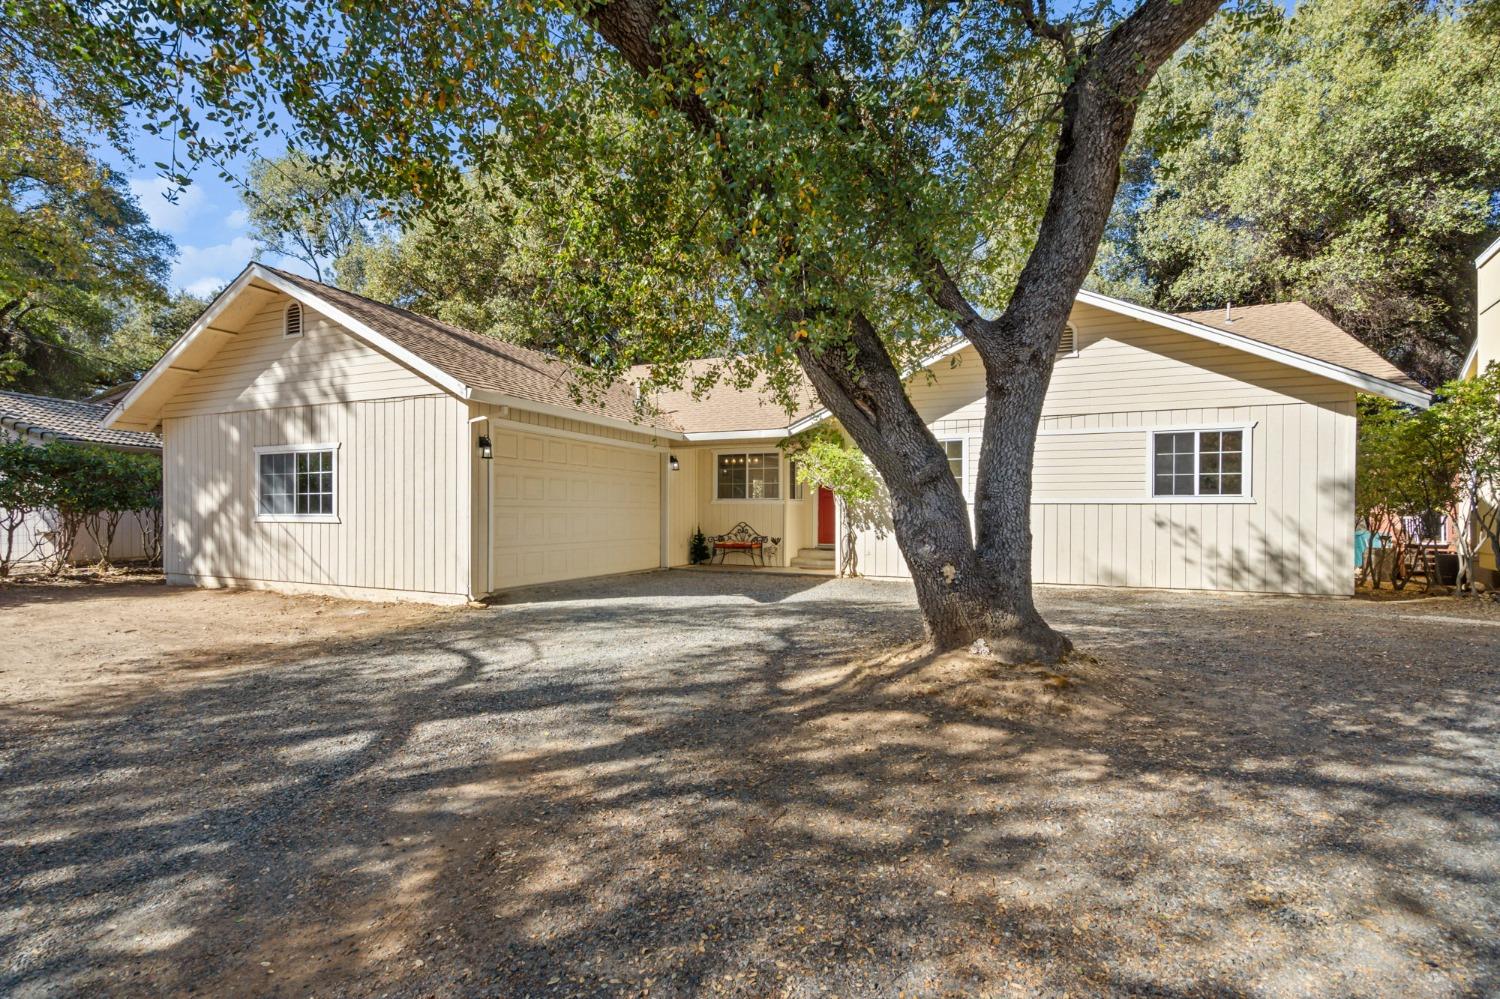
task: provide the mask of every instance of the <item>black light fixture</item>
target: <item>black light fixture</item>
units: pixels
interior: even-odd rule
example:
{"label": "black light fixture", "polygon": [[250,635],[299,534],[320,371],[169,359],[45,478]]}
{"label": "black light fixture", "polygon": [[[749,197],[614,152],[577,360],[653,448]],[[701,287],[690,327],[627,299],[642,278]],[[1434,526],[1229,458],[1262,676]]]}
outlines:
{"label": "black light fixture", "polygon": [[485,460],[489,460],[493,458],[492,444],[488,435],[480,435],[477,441],[480,457]]}
{"label": "black light fixture", "polygon": [[679,460],[675,454],[669,455],[669,467],[671,471],[675,471],[679,470],[680,466]]}

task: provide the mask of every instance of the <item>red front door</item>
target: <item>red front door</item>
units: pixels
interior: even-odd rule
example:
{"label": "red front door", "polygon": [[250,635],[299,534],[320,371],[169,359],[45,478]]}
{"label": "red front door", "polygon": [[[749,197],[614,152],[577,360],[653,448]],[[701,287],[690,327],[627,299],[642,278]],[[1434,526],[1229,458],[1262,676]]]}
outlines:
{"label": "red front door", "polygon": [[834,495],[828,488],[820,487],[818,491],[817,539],[819,545],[833,545],[835,537],[835,510]]}

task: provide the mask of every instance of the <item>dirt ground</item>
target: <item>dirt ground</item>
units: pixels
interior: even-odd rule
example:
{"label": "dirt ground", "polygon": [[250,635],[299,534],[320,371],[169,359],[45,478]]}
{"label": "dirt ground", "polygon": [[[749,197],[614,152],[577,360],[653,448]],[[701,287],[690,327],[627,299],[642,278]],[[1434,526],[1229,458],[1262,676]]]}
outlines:
{"label": "dirt ground", "polygon": [[215,668],[243,668],[277,663],[290,648],[302,655],[353,638],[394,631],[438,620],[454,611],[423,604],[374,604],[314,597],[290,597],[263,591],[212,591],[165,586],[158,573],[124,571],[104,576],[81,570],[54,581],[30,574],[0,585],[0,635],[6,636],[0,662],[0,702],[9,703],[74,697],[109,688],[127,688],[142,681],[162,682],[178,674],[195,674]]}
{"label": "dirt ground", "polygon": [[124,584],[14,587],[1,592],[0,995],[545,996],[822,996],[1487,997],[1500,994],[1500,618],[1493,604],[1443,599],[1374,602],[1079,589],[1043,590],[1044,611],[1081,650],[1059,669],[1012,670],[958,656],[924,659],[910,644],[918,626],[909,585],[742,573],[668,572],[540,590],[488,609],[450,611]]}

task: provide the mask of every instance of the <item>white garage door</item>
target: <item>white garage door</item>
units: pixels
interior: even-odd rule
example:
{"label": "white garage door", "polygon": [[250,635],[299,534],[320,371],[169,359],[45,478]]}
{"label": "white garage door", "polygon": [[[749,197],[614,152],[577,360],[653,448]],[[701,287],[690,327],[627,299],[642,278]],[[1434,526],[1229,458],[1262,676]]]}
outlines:
{"label": "white garage door", "polygon": [[660,455],[652,451],[496,428],[491,434],[494,450],[492,464],[492,586],[497,589],[654,568],[660,565]]}

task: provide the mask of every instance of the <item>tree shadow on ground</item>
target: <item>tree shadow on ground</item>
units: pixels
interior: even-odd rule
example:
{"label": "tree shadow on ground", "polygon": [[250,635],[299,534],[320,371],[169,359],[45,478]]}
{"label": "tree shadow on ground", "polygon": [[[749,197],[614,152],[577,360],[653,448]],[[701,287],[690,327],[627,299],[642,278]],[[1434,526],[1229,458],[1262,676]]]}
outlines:
{"label": "tree shadow on ground", "polygon": [[1352,605],[1326,603],[1306,628],[1301,603],[1053,590],[1048,613],[1094,655],[1067,668],[1083,682],[1045,697],[1010,696],[1017,677],[946,683],[899,649],[918,628],[908,589],[850,581],[800,590],[798,577],[744,578],[680,573],[617,581],[615,589],[464,614],[431,627],[338,647],[297,665],[187,679],[100,701],[0,712],[6,798],[0,806],[0,992],[68,992],[294,995],[766,995],[1117,994],[1169,996],[1482,995],[1496,988],[1499,635],[1463,635],[1447,625],[1393,624]]}

